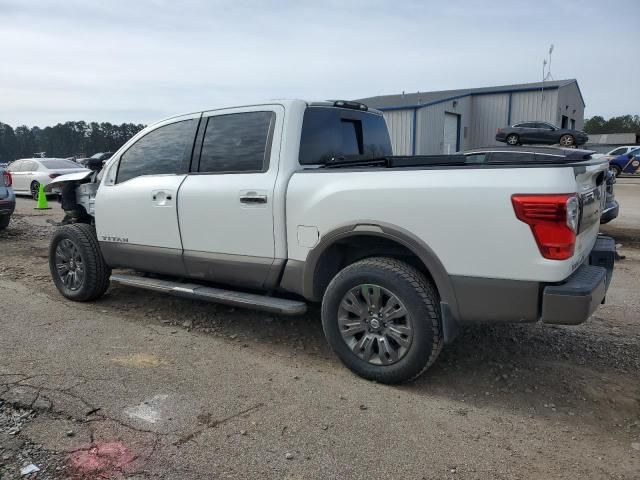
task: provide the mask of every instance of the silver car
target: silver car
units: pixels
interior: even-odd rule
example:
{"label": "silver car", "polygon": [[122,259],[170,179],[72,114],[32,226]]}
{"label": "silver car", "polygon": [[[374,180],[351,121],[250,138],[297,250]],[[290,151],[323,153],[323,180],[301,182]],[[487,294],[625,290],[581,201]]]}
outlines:
{"label": "silver car", "polygon": [[55,178],[61,175],[88,170],[70,160],[57,158],[33,158],[29,159],[20,159],[13,162],[9,165],[8,170],[11,173],[13,181],[13,188],[16,195],[29,195],[37,200],[40,184],[45,186]]}

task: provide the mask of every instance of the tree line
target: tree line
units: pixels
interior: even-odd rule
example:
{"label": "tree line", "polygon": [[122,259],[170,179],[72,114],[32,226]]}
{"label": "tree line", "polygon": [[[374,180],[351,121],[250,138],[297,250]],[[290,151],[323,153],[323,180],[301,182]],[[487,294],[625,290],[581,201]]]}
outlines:
{"label": "tree line", "polygon": [[594,116],[586,120],[584,124],[584,131],[589,134],[625,133],[633,133],[640,134],[640,115],[623,115],[606,120],[601,116]]}
{"label": "tree line", "polygon": [[46,152],[47,157],[56,157],[61,158],[90,156],[98,152],[115,151],[134,135],[146,126],[141,124],[125,123],[118,125],[107,122],[96,122],[71,121],[44,128],[21,126],[13,128],[9,125],[0,122],[0,162],[10,162],[19,158],[30,158],[41,152]]}

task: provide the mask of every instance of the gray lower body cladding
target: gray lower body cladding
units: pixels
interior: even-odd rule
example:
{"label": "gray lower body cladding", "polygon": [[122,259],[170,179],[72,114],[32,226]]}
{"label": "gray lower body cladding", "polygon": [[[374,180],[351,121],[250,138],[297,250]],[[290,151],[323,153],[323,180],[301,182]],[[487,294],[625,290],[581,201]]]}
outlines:
{"label": "gray lower body cladding", "polygon": [[545,323],[575,325],[586,321],[603,301],[612,277],[615,253],[615,242],[611,237],[599,236],[587,262],[579,267],[571,276],[561,282],[551,284],[454,276],[452,280],[458,306],[458,316],[455,320],[461,323],[526,322],[535,322],[539,320]]}
{"label": "gray lower body cladding", "polygon": [[[599,236],[587,263],[578,268],[568,279],[554,284],[535,282],[460,276],[451,276],[450,280],[456,304],[455,315],[452,310],[447,310],[447,323],[482,323],[535,322],[541,320],[546,323],[565,324],[578,324],[584,322],[603,301],[611,279],[615,252],[615,242],[611,237]],[[209,281],[246,288],[267,290],[275,288],[280,280],[282,290],[299,293],[304,266],[304,262],[288,261],[283,273],[284,261],[278,260],[274,261],[244,256],[211,254],[107,242],[99,242],[107,264],[113,267],[125,267],[147,272]]]}
{"label": "gray lower body cladding", "polygon": [[217,283],[251,289],[262,289],[269,290],[275,288],[280,277],[284,261],[279,259],[267,259],[259,257],[208,253],[168,248],[144,246],[125,243],[100,241],[100,248],[106,263],[113,268],[123,267],[145,272]]}

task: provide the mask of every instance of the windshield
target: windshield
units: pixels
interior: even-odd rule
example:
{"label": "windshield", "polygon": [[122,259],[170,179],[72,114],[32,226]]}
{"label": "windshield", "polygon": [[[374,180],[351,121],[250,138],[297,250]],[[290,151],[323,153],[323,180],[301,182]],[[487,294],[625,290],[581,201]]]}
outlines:
{"label": "windshield", "polygon": [[82,168],[81,166],[72,161],[63,159],[51,159],[49,160],[41,160],[40,162],[45,168],[50,169],[61,169],[78,168]]}

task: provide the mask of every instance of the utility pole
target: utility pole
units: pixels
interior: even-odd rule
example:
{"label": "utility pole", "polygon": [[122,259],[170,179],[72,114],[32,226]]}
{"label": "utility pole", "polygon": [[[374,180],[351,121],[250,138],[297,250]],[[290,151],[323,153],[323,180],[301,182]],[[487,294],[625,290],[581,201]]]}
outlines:
{"label": "utility pole", "polygon": [[[540,108],[541,109],[540,114],[540,118],[542,118],[544,98],[544,82],[549,79],[553,80],[551,72],[551,58],[554,48],[554,44],[551,44],[548,51],[548,63],[546,58],[543,60],[542,75],[541,99]],[[548,64],[548,69],[545,75],[545,68]]]}

